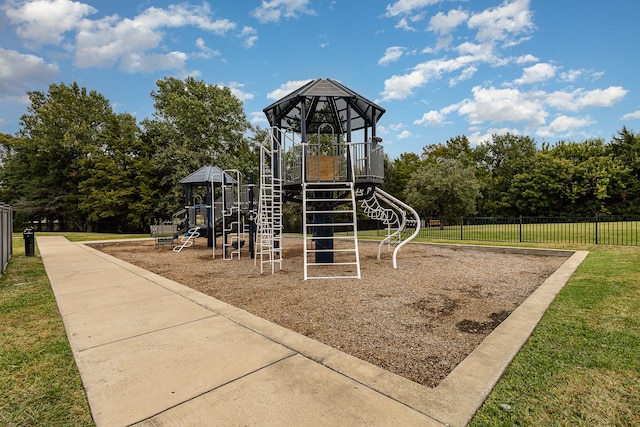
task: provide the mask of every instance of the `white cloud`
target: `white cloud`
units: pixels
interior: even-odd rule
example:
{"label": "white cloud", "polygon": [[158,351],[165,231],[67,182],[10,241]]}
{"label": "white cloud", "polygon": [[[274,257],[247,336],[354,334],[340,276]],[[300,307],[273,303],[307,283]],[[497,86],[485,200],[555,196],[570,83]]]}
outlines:
{"label": "white cloud", "polygon": [[296,18],[300,14],[306,14],[315,15],[315,10],[308,8],[309,0],[262,0],[261,5],[252,11],[252,15],[261,23],[278,22],[283,15],[286,18]]}
{"label": "white cloud", "polygon": [[[495,42],[502,42],[503,47],[519,43],[524,35],[533,29],[529,7],[530,0],[507,0],[499,6],[469,15],[469,12],[459,9],[451,10],[446,14],[438,13],[431,20],[431,29],[440,33],[436,48],[449,50],[451,42],[459,38],[450,33],[466,20],[469,28],[476,31],[475,38],[477,42],[463,41],[452,49],[459,55],[452,58],[443,57],[430,60],[416,65],[407,73],[393,75],[385,80],[385,86],[381,96],[382,100],[404,99],[413,94],[415,90],[435,80],[448,77],[445,75],[462,71],[456,76],[448,76],[449,86],[455,86],[460,82],[471,78],[478,70],[478,64],[488,64],[494,67],[503,66],[513,62],[514,58],[502,58]],[[438,1],[400,0],[387,7],[387,16],[403,16],[414,13],[429,5],[437,3]],[[547,65],[543,70],[541,66],[527,70],[520,82],[539,80],[553,69]],[[531,62],[537,59],[531,54],[518,57],[515,61],[519,63]]]}
{"label": "white cloud", "polygon": [[[493,42],[501,40],[509,40],[513,36],[528,32],[534,27],[531,18],[531,13],[529,9],[530,0],[515,0],[510,2],[506,1],[501,5],[473,15],[469,18],[468,23],[469,28],[477,29],[476,39],[482,42],[489,41]],[[511,39],[510,44],[517,43]]]}
{"label": "white cloud", "polygon": [[458,9],[456,10],[450,10],[448,14],[438,13],[430,19],[429,29],[430,29],[442,35],[450,33],[454,29],[461,24],[466,21],[469,16],[468,12]]}
{"label": "white cloud", "polygon": [[86,16],[97,12],[96,9],[87,4],[66,0],[36,0],[38,1],[25,2],[22,6],[15,9],[10,8],[6,10],[6,15],[13,24],[17,26],[17,35],[23,38],[42,44],[59,44],[63,39],[64,33],[76,29],[79,23]]}
{"label": "white cloud", "polygon": [[378,64],[381,65],[385,65],[389,63],[397,61],[404,53],[405,48],[398,46],[393,46],[387,48],[383,57],[379,59]]}
{"label": "white cloud", "polygon": [[520,56],[514,61],[518,64],[522,64],[527,63],[536,62],[540,59],[530,54]]}
{"label": "white cloud", "polygon": [[519,84],[529,84],[538,82],[548,80],[554,76],[556,72],[556,67],[550,64],[546,63],[539,63],[529,67],[528,67],[523,70],[523,74],[521,78],[514,80],[514,83]]}
{"label": "white cloud", "polygon": [[268,99],[278,100],[282,98],[301,87],[308,83],[312,81],[311,79],[307,80],[290,81],[283,84],[277,89],[268,93],[267,96]]}
{"label": "white cloud", "polygon": [[413,135],[410,131],[406,130],[403,130],[397,137],[397,139],[402,140],[402,139],[406,139],[412,137]]}
{"label": "white cloud", "polygon": [[406,18],[401,18],[395,26],[396,29],[401,29],[409,31],[418,31],[413,27],[411,26]]}
{"label": "white cloud", "polygon": [[550,123],[548,127],[550,131],[557,132],[564,132],[581,128],[588,126],[594,123],[593,120],[587,117],[582,118],[578,117],[571,117],[564,115],[562,115],[557,117]]}
{"label": "white cloud", "polygon": [[586,127],[594,123],[592,119],[588,117],[572,117],[564,115],[561,115],[557,117],[547,126],[542,127],[536,130],[536,135],[543,137],[555,137],[559,134],[570,135],[576,130]]}
{"label": "white cloud", "polygon": [[463,81],[470,80],[477,71],[477,67],[471,66],[466,68],[465,68],[459,76],[450,79],[449,82],[449,86],[452,87]]}
{"label": "white cloud", "polygon": [[445,124],[446,117],[443,113],[439,111],[432,110],[424,114],[420,119],[414,121],[413,124],[417,125],[432,126],[439,126]]}
{"label": "white cloud", "polygon": [[623,115],[622,118],[624,120],[640,120],[640,110],[636,110],[636,111],[629,113]]}
{"label": "white cloud", "polygon": [[244,26],[240,34],[240,38],[244,38],[244,43],[245,47],[249,48],[254,47],[258,39],[257,30],[252,27],[248,26]]}
{"label": "white cloud", "polygon": [[566,72],[562,72],[560,75],[561,79],[564,81],[570,82],[574,82],[583,74],[583,70],[573,70],[573,69]]}
{"label": "white cloud", "polygon": [[240,100],[244,102],[245,101],[253,99],[255,95],[251,93],[243,91],[242,89],[245,85],[245,84],[233,81],[231,81],[226,84],[221,83],[216,86],[221,87],[228,87],[234,96],[235,96]]}
{"label": "white cloud", "polygon": [[165,37],[163,29],[193,26],[219,35],[223,35],[235,28],[236,24],[226,19],[211,20],[209,8],[206,3],[202,6],[191,6],[187,4],[171,5],[166,9],[151,7],[132,19],[113,16],[94,21],[83,20],[79,27],[76,39],[75,65],[82,67],[109,67],[119,63],[121,69],[130,72],[150,72],[160,69],[184,70],[187,55],[183,52],[149,53],[155,49],[162,48],[161,44]]}
{"label": "white cloud", "polygon": [[195,43],[196,45],[201,51],[202,52],[197,55],[205,59],[209,59],[213,56],[218,56],[222,54],[218,51],[212,49],[207,46],[205,41],[201,38],[197,38]]}
{"label": "white cloud", "polygon": [[587,90],[580,88],[570,92],[564,91],[558,91],[550,93],[545,96],[545,101],[548,105],[561,110],[576,111],[590,107],[609,107],[617,103],[629,92],[621,86],[612,86],[605,89],[599,89]]}
{"label": "white cloud", "polygon": [[392,17],[400,15],[410,14],[417,10],[424,8],[424,7],[438,3],[438,2],[442,0],[399,0],[392,4],[387,5],[386,11],[386,16]]}
{"label": "white cloud", "polygon": [[411,72],[407,74],[398,76],[394,75],[385,81],[385,88],[382,94],[384,100],[403,99],[409,96],[415,88],[420,87],[432,80],[439,78],[443,73],[455,71],[459,69],[467,67],[477,59],[469,54],[452,59],[438,59],[425,62],[415,66]]}
{"label": "white cloud", "polygon": [[0,93],[6,102],[9,95],[13,96],[22,93],[26,90],[29,83],[48,83],[59,76],[59,70],[57,64],[47,63],[41,58],[37,56],[28,54],[23,54],[14,50],[8,50],[0,48]]}
{"label": "white cloud", "polygon": [[526,93],[522,92],[515,88],[499,89],[492,87],[481,87],[477,86],[472,89],[473,99],[463,101],[458,110],[459,114],[467,116],[472,124],[476,124],[484,122],[521,122],[533,127],[544,125],[548,112],[543,108],[544,106],[542,102]]}

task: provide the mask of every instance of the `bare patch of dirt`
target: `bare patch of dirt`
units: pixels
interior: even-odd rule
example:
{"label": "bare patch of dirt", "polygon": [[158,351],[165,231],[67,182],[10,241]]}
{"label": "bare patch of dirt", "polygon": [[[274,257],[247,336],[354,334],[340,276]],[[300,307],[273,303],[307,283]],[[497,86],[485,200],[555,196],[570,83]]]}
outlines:
{"label": "bare patch of dirt", "polygon": [[283,269],[272,275],[270,268],[262,275],[244,248],[240,259],[223,260],[218,249],[214,260],[211,248],[203,240],[177,254],[165,246],[157,250],[151,241],[93,245],[99,250],[190,287],[426,386],[435,387],[496,327],[565,261],[566,257],[503,254],[481,251],[459,251],[435,245],[407,244],[398,255],[398,269],[393,269],[390,252],[384,249],[382,261],[376,260],[377,242],[360,243],[361,279],[329,279],[303,280],[302,239],[284,238]]}

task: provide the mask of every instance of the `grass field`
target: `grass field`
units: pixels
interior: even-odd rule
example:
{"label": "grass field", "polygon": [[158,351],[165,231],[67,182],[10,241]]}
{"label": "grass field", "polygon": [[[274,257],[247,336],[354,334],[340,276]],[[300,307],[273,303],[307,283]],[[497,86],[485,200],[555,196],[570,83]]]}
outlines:
{"label": "grass field", "polygon": [[14,252],[6,271],[0,278],[0,426],[89,426],[93,424],[79,374],[72,355],[58,308],[40,257],[25,257],[22,237],[13,237]]}
{"label": "grass field", "polygon": [[[640,426],[640,317],[640,247],[627,247],[543,244],[535,245],[529,243],[521,246],[539,246],[591,250],[590,254],[556,298],[528,342],[512,363],[470,425],[475,426]],[[0,279],[0,370],[0,425],[14,426],[35,425],[58,425],[80,426],[92,424],[85,396],[48,280],[39,257],[24,257],[22,237],[14,236],[14,254],[5,273]],[[119,235],[85,234],[69,235],[76,241],[124,237]]]}

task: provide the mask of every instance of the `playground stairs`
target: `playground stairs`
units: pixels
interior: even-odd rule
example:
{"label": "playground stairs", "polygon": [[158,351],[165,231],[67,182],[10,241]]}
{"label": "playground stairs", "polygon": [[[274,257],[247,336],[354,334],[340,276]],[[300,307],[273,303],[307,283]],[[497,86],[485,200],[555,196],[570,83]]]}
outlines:
{"label": "playground stairs", "polygon": [[200,236],[199,231],[201,227],[197,226],[189,229],[186,235],[182,236],[180,240],[181,245],[173,247],[173,251],[179,252],[186,247],[189,247],[193,245],[196,238]]}
{"label": "playground stairs", "polygon": [[357,231],[356,201],[353,181],[344,182],[303,182],[303,223],[304,279],[361,278],[358,246]]}
{"label": "playground stairs", "polygon": [[265,272],[265,267],[270,269],[273,275],[277,269],[282,270],[282,251],[283,213],[282,209],[283,203],[283,181],[281,177],[282,165],[282,159],[280,145],[276,143],[271,135],[261,146],[260,159],[261,170],[260,177],[260,187],[258,210],[256,217],[257,234],[256,239],[256,247],[254,263],[259,264],[261,274]]}

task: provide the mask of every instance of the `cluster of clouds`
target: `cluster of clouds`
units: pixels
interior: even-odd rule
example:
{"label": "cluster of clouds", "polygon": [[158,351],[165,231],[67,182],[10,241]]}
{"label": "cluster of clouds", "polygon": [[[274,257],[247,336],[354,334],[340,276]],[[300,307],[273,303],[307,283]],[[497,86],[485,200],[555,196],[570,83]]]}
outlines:
{"label": "cluster of clouds", "polygon": [[[169,5],[163,8],[151,6],[130,18],[117,15],[95,17],[99,11],[87,2],[68,0],[8,0],[0,9],[9,25],[24,44],[26,48],[35,52],[43,48],[58,51],[56,55],[62,60],[70,57],[74,66],[78,68],[107,68],[116,67],[126,73],[150,73],[160,70],[167,70],[178,76],[199,75],[198,70],[188,70],[188,61],[193,58],[209,58],[221,56],[220,50],[209,47],[203,37],[195,38],[191,52],[171,48],[171,30],[189,28],[200,30],[203,34],[236,39],[247,49],[255,47],[259,39],[256,27],[240,24],[229,19],[215,16],[208,3],[204,2],[199,4],[179,3]],[[24,97],[26,83],[47,83],[53,81],[60,73],[59,65],[33,53],[0,47],[0,93],[8,97]],[[308,6],[309,0],[272,0],[263,2],[249,13],[260,23],[276,22],[282,18],[293,18],[303,14],[316,13]],[[242,91],[242,83],[230,82],[231,87],[241,99],[249,99],[252,95]]]}
{"label": "cluster of clouds", "polygon": [[[16,28],[16,34],[29,46],[33,48],[48,46],[61,48],[73,57],[73,63],[77,68],[98,67],[103,68],[117,66],[125,72],[152,72],[156,70],[186,70],[186,63],[190,56],[219,55],[217,51],[207,47],[201,37],[194,42],[194,52],[186,52],[170,49],[165,42],[168,30],[185,27],[194,27],[211,34],[224,37],[230,35],[241,38],[246,46],[251,47],[257,42],[257,31],[251,27],[238,28],[236,23],[224,18],[215,18],[207,3],[199,5],[180,4],[170,5],[166,8],[150,7],[131,19],[114,15],[91,19],[98,10],[88,4],[69,0],[37,0],[22,3],[8,2],[4,11],[11,25]],[[13,56],[21,54],[14,51]]]}
{"label": "cluster of clouds", "polygon": [[[620,85],[587,90],[579,84],[596,82],[603,73],[584,69],[566,69],[560,64],[539,58],[520,49],[536,32],[530,0],[496,0],[493,6],[476,11],[477,2],[442,0],[393,0],[375,16],[381,24],[393,29],[407,45],[395,44],[387,48],[377,62],[384,81],[377,101],[391,109],[400,102],[423,106],[432,91],[444,85],[454,88],[466,87],[458,99],[444,98],[428,102],[429,107],[415,111],[410,123],[394,123],[386,126],[396,140],[413,138],[425,127],[441,127],[462,121],[466,122],[470,141],[478,143],[490,138],[493,133],[526,133],[550,138],[589,127],[596,122],[588,113],[592,107],[611,107],[623,99],[629,91]],[[322,5],[316,0],[256,0],[246,7],[247,25],[216,14],[207,2],[179,2],[165,6],[140,7],[134,16],[104,15],[86,0],[6,0],[0,7],[0,22],[6,31],[13,31],[23,45],[19,48],[0,47],[0,93],[7,102],[27,102],[25,92],[34,84],[47,84],[60,76],[62,62],[70,61],[75,68],[117,69],[125,73],[153,73],[161,70],[180,77],[200,75],[190,61],[196,59],[225,60],[225,49],[255,49],[259,43],[258,26],[303,17],[314,17],[323,14],[315,9]],[[307,82],[301,80],[287,82],[265,96],[270,99],[279,99]],[[225,84],[242,101],[250,100],[255,96],[240,82],[228,80]],[[622,119],[640,119],[639,110],[624,115]],[[483,79],[477,77],[488,70],[494,78]],[[502,75],[517,75],[508,81]],[[259,111],[255,120],[265,120]]]}
{"label": "cluster of clouds", "polygon": [[[399,0],[387,6],[386,17],[398,20],[395,28],[409,32],[431,32],[436,39],[434,45],[425,47],[420,53],[431,58],[413,65],[406,73],[393,75],[385,80],[381,100],[392,102],[422,95],[429,83],[445,80],[451,88],[470,79],[483,67],[496,70],[502,67],[523,67],[521,76],[510,81],[495,82],[491,81],[472,87],[467,97],[457,102],[427,111],[413,121],[413,125],[430,126],[442,126],[452,123],[452,115],[463,116],[469,124],[471,142],[478,143],[490,139],[491,134],[509,132],[520,134],[522,128],[541,137],[553,137],[587,127],[595,122],[591,117],[580,113],[592,107],[609,107],[620,101],[629,92],[621,86],[612,86],[602,89],[575,88],[573,84],[580,78],[594,81],[601,77],[601,73],[581,69],[564,71],[561,67],[550,62],[545,62],[530,54],[513,57],[503,53],[530,39],[535,29],[529,0],[514,0],[477,12],[466,10],[461,6],[445,13],[441,11],[427,19],[428,7],[442,2],[438,0]],[[420,57],[415,51],[403,46],[390,46],[378,62],[383,67],[407,57]],[[547,91],[539,88],[550,82],[566,84],[564,89]],[[487,125],[508,123],[515,127],[482,127]],[[638,118],[640,111],[627,114],[622,118]],[[410,133],[405,130],[403,138],[411,137]],[[469,2],[463,6],[473,6]]]}

